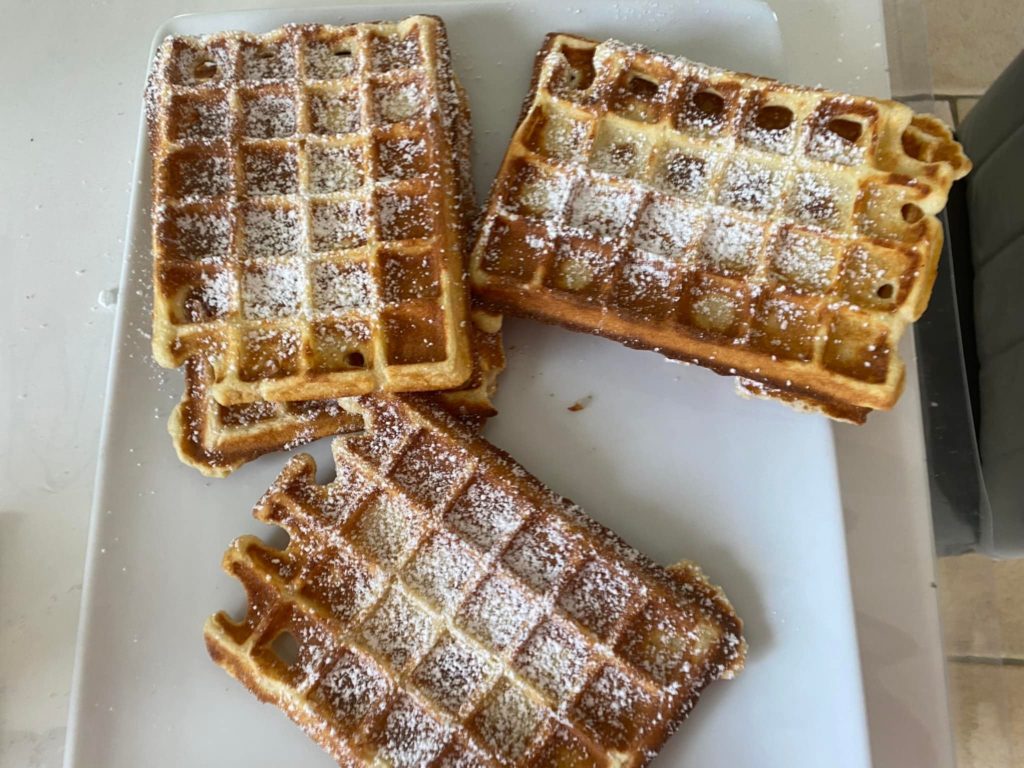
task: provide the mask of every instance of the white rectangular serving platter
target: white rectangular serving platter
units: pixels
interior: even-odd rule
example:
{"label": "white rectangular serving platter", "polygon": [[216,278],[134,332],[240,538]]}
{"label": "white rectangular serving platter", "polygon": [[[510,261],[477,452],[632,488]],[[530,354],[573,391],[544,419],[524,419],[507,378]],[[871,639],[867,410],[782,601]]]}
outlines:
{"label": "white rectangular serving platter", "polygon": [[[658,766],[758,766],[762,768],[865,768],[871,764],[831,428],[824,419],[736,397],[732,381],[602,339],[511,319],[505,324],[508,361],[497,402],[501,412],[485,433],[546,482],[661,563],[695,559],[726,591],[745,622],[750,651],[747,668],[735,681],[716,683],[655,762]],[[180,374],[157,370],[149,358],[149,164],[141,129],[136,184],[131,206],[91,528],[65,759],[68,768],[329,766],[332,762],[276,709],[260,704],[207,658],[200,633],[205,617],[219,609],[243,610],[244,592],[220,570],[221,554],[243,532],[269,533],[248,512],[287,460],[283,453],[264,457],[223,480],[209,480],[178,462],[164,426],[180,392]],[[781,36],[772,10],[756,0],[674,2],[579,1],[576,7],[546,0],[507,2],[350,5],[332,9],[231,12],[173,18],[155,36],[241,29],[261,33],[287,22],[338,23],[435,12],[447,21],[457,70],[469,93],[476,136],[475,176],[480,196],[487,192],[526,92],[534,54],[548,31],[570,31],[598,38],[614,37],[735,69],[783,77]],[[327,440],[308,447],[329,477]]]}

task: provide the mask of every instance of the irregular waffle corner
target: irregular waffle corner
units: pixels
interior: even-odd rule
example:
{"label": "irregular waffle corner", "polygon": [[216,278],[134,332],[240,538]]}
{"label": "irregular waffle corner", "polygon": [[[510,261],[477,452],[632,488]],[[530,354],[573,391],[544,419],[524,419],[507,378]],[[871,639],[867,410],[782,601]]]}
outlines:
{"label": "irregular waffle corner", "polygon": [[943,236],[936,215],[945,204],[951,183],[969,172],[970,163],[943,123],[892,101],[853,96],[731,72],[614,41],[600,43],[569,35],[550,35],[536,60],[532,89],[498,175],[470,262],[473,291],[495,309],[602,335],[750,381],[749,393],[780,398],[848,420],[861,422],[870,410],[892,408],[902,389],[905,367],[896,350],[901,335],[927,306]]}
{"label": "irregular waffle corner", "polygon": [[[230,406],[220,405],[211,394],[212,372],[203,357],[186,360],[184,389],[181,400],[168,419],[168,429],[180,460],[210,477],[224,477],[244,464],[266,453],[290,449],[317,439],[363,429],[363,418],[344,410],[339,399],[276,402],[264,401]],[[431,394],[431,398],[444,409],[475,429],[496,413],[492,401],[497,385],[497,378],[506,365],[500,331],[501,317],[479,310],[472,310],[472,332],[473,368],[470,378],[459,388]]]}
{"label": "irregular waffle corner", "polygon": [[691,564],[663,570],[546,488],[509,457],[418,397],[374,396],[345,401],[345,407],[367,418],[367,431],[335,440],[336,480],[318,486],[311,457],[295,456],[255,509],[255,517],[289,531],[288,548],[275,551],[251,535],[237,540],[224,557],[224,568],[246,588],[249,609],[240,623],[221,612],[206,622],[205,637],[210,656],[262,700],[278,706],[343,766],[645,766],[689,713],[708,682],[737,673],[746,657],[740,622],[724,595]]}

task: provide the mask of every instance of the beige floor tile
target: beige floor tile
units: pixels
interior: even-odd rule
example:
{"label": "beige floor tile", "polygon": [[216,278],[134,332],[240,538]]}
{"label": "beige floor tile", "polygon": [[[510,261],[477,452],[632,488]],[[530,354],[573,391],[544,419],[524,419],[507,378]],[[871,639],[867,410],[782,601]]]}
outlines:
{"label": "beige floor tile", "polygon": [[963,120],[978,102],[979,98],[956,98],[956,115],[958,123]]}
{"label": "beige floor tile", "polygon": [[938,590],[946,653],[954,657],[976,657],[1024,659],[1024,559],[996,561],[981,555],[971,555],[941,558],[938,562]]}
{"label": "beige floor tile", "polygon": [[951,94],[981,94],[1024,46],[1024,15],[1021,11],[1020,0],[924,0],[928,30],[929,49],[935,92]]}
{"label": "beige floor tile", "polygon": [[996,561],[995,565],[998,607],[1003,639],[1003,656],[1018,659],[1024,659],[1024,559]]}
{"label": "beige floor tile", "polygon": [[955,730],[958,768],[1019,768],[1024,762],[1024,665],[1007,666],[952,662],[949,666],[951,712]]}

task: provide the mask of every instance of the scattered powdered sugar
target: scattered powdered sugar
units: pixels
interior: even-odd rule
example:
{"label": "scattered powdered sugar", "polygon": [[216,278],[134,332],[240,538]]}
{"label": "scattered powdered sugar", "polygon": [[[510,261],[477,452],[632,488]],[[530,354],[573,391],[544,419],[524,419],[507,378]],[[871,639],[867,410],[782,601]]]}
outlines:
{"label": "scattered powdered sugar", "polygon": [[179,258],[219,260],[228,258],[230,254],[232,225],[230,215],[213,211],[194,212],[188,209],[182,210],[166,206],[162,206],[154,213],[166,244],[171,247]]}
{"label": "scattered powdered sugar", "polygon": [[466,586],[475,578],[479,570],[479,565],[467,547],[449,534],[440,533],[435,535],[427,544],[418,551],[403,573],[403,579],[412,587],[423,594],[427,599],[438,604],[443,611],[451,611],[458,603]]}
{"label": "scattered powdered sugar", "polygon": [[305,272],[295,263],[250,263],[243,272],[242,301],[244,316],[251,319],[297,316],[303,311],[306,285]]}
{"label": "scattered powdered sugar", "polygon": [[857,165],[865,161],[866,151],[863,145],[849,141],[818,122],[807,134],[805,150],[809,156],[828,162],[851,166]]}
{"label": "scattered powdered sugar", "polygon": [[324,135],[352,133],[360,128],[361,116],[358,98],[355,94],[342,91],[325,90],[311,93],[308,99],[311,121],[311,129],[313,133]]}
{"label": "scattered powdered sugar", "polygon": [[176,45],[169,41],[165,41],[164,46],[171,45],[170,81],[174,83],[187,86],[195,86],[229,79],[231,72],[230,51],[226,45],[214,45],[200,46],[188,44]]}
{"label": "scattered powdered sugar", "polygon": [[230,124],[230,112],[226,98],[183,98],[174,101],[170,114],[169,133],[173,140],[182,144],[203,142],[227,136]]}
{"label": "scattered powdered sugar", "polygon": [[242,335],[242,352],[243,364],[247,368],[246,375],[273,378],[285,375],[291,370],[303,344],[301,334],[296,331],[258,328],[251,328]]}
{"label": "scattered powdered sugar", "polygon": [[837,200],[839,199],[839,192],[827,178],[814,173],[798,173],[794,178],[789,190],[789,199],[787,203],[787,210],[796,220],[806,223],[829,227],[836,227],[846,223],[838,220]]}
{"label": "scattered powdered sugar", "polygon": [[167,195],[186,202],[203,200],[225,195],[231,191],[233,184],[233,164],[228,156],[214,152],[196,152],[190,148],[169,154],[166,158],[168,186]]}
{"label": "scattered powdered sugar", "polygon": [[702,254],[718,271],[746,271],[752,269],[756,264],[763,237],[762,227],[759,223],[733,218],[712,217],[705,232],[701,245]]}
{"label": "scattered powdered sugar", "polygon": [[504,564],[530,586],[542,594],[552,590],[566,569],[573,556],[574,546],[568,532],[555,522],[549,522],[540,527],[528,527],[517,535],[503,557]]}
{"label": "scattered powdered sugar", "polygon": [[505,681],[503,689],[486,704],[477,720],[481,736],[493,749],[507,761],[515,761],[524,753],[545,719],[545,711],[529,699],[511,681]]}
{"label": "scattered powdered sugar", "polygon": [[816,329],[811,312],[802,306],[784,298],[778,297],[765,301],[763,307],[763,314],[766,318],[768,323],[765,331],[772,337],[770,343],[774,345],[780,345],[784,342],[776,336],[793,337],[804,336]]}
{"label": "scattered powdered sugar", "polygon": [[357,66],[357,58],[352,51],[351,47],[336,43],[315,40],[307,42],[304,49],[305,67],[305,75],[311,79],[324,80],[331,80],[345,78],[355,73]]}
{"label": "scattered powdered sugar", "polygon": [[245,194],[252,196],[296,194],[299,188],[298,174],[299,170],[298,153],[292,149],[280,151],[254,148],[243,152],[243,173]]}
{"label": "scattered powdered sugar", "polygon": [[261,139],[279,138],[289,136],[295,133],[297,125],[296,108],[292,97],[275,94],[260,94],[245,102],[244,132],[247,137]]}
{"label": "scattered powdered sugar", "polygon": [[649,141],[641,134],[633,134],[624,130],[609,130],[602,125],[595,143],[589,165],[593,171],[623,177],[636,177],[641,176],[646,167],[651,149]]}
{"label": "scattered powdered sugar", "polygon": [[439,754],[450,737],[449,728],[430,717],[406,696],[388,715],[384,727],[383,740],[379,754],[393,768],[419,768],[427,765]]}
{"label": "scattered powdered sugar", "polygon": [[241,248],[243,255],[253,258],[266,258],[271,257],[282,258],[298,255],[302,250],[304,238],[304,225],[297,209],[290,207],[264,207],[246,207],[242,213]]}
{"label": "scattered powdered sugar", "polygon": [[665,295],[671,285],[675,275],[676,269],[672,263],[658,256],[639,252],[624,267],[621,277],[621,284],[626,287],[634,297],[657,297]]}
{"label": "scattered powdered sugar", "polygon": [[311,234],[312,248],[316,251],[326,251],[338,248],[356,248],[366,243],[370,218],[365,202],[357,200],[319,203],[311,206]]}
{"label": "scattered powdered sugar", "polygon": [[[304,466],[288,474],[265,497],[261,514],[292,530],[295,574],[301,565],[302,614],[314,620],[308,633],[300,621],[292,631],[299,637],[299,668],[307,675],[314,700],[326,704],[331,713],[312,727],[329,729],[342,742],[358,730],[362,747],[380,749],[373,758],[399,767],[431,764],[454,737],[454,754],[484,746],[494,753],[444,765],[479,765],[492,760],[511,764],[528,754],[533,740],[547,737],[546,721],[554,715],[571,727],[579,725],[608,750],[631,750],[651,717],[661,717],[657,699],[625,664],[641,664],[633,639],[645,643],[644,628],[661,630],[665,647],[695,649],[706,656],[727,645],[738,659],[740,640],[712,622],[695,626],[689,613],[676,624],[658,622],[665,608],[638,615],[637,635],[612,635],[634,603],[646,604],[649,589],[675,604],[713,608],[703,591],[689,592],[648,570],[653,566],[568,502],[542,488],[509,459],[488,452],[484,443],[461,443],[463,433],[443,418],[400,399],[344,398],[340,406],[369,416],[372,431],[336,442],[337,478],[325,486],[317,485]],[[395,478],[406,470],[418,483],[432,472],[408,460],[437,463],[442,475],[452,477],[454,448],[467,451],[456,463],[478,477],[451,505],[427,510],[398,496],[405,484],[390,485],[379,473]],[[417,546],[420,532],[446,520],[463,536],[487,548],[514,536],[500,560],[479,560],[475,549],[450,532],[434,530]],[[250,614],[288,609],[293,594],[285,591],[250,607]],[[601,638],[596,643],[562,615],[548,616],[554,601]],[[592,554],[561,589],[559,574],[578,560],[584,543]],[[520,495],[530,500],[530,529],[512,533],[524,513],[517,502]],[[442,723],[427,714],[426,699],[447,712]],[[689,707],[696,694],[687,693],[671,711],[675,717]],[[360,518],[351,524],[346,512],[361,503]],[[362,653],[372,654],[387,670],[382,674]],[[671,690],[688,691],[685,682],[672,677]],[[301,707],[304,687],[301,683],[292,700]],[[358,646],[358,652],[342,646],[342,636]],[[729,674],[735,663],[719,665],[719,674]],[[598,675],[586,682],[592,668]]]}
{"label": "scattered powdered sugar", "polygon": [[295,46],[289,39],[276,42],[266,42],[259,44],[243,44],[240,53],[240,77],[245,80],[257,81],[270,80],[282,81],[296,79],[296,53]]}
{"label": "scattered powdered sugar", "polygon": [[428,150],[425,138],[400,136],[378,144],[379,179],[383,181],[409,179],[423,173],[428,160]]}
{"label": "scattered powdered sugar", "polygon": [[658,198],[651,202],[641,213],[633,240],[637,247],[650,252],[679,259],[683,252],[699,235],[705,217],[699,209],[680,205],[669,200]]}
{"label": "scattered powdered sugar", "polygon": [[380,230],[380,238],[384,240],[401,240],[428,237],[432,235],[432,225],[436,208],[426,195],[389,191],[378,195],[376,199]]}
{"label": "scattered powdered sugar", "polygon": [[659,186],[667,192],[673,193],[687,197],[696,197],[705,194],[711,172],[711,163],[705,158],[696,156],[683,149],[670,149],[664,154],[664,158],[658,170],[658,178]]}
{"label": "scattered powdered sugar", "polygon": [[524,675],[556,700],[561,701],[567,700],[583,681],[589,656],[586,640],[575,631],[561,624],[547,620],[536,629],[517,656],[516,664]]}
{"label": "scattered powdered sugar", "polygon": [[425,434],[412,444],[400,460],[393,474],[394,480],[409,496],[423,504],[432,507],[441,505],[470,470],[467,453],[458,446],[444,444],[432,436]]}
{"label": "scattered powdered sugar", "polygon": [[772,250],[771,262],[774,273],[792,286],[817,291],[824,291],[830,284],[839,259],[835,245],[828,240],[795,230],[790,229],[779,236]]}
{"label": "scattered powdered sugar", "polygon": [[226,315],[231,309],[236,289],[236,283],[235,276],[229,272],[219,271],[211,275],[204,275],[200,281],[200,301],[208,310],[211,317],[220,317]]}
{"label": "scattered powdered sugar", "polygon": [[570,584],[559,596],[558,603],[565,611],[597,635],[603,637],[614,628],[627,608],[631,600],[642,599],[645,589],[621,566],[615,563],[595,559],[587,562],[573,578]]}
{"label": "scattered powdered sugar", "polygon": [[368,648],[379,654],[397,671],[402,670],[409,661],[420,656],[432,643],[434,636],[434,628],[430,617],[420,612],[412,601],[398,587],[393,587],[363,627],[362,636]]}
{"label": "scattered powdered sugar", "polygon": [[384,37],[380,36],[371,39],[371,64],[376,71],[386,71],[415,68],[421,64],[421,56],[418,36],[414,33],[406,37],[388,36]]}
{"label": "scattered powdered sugar", "polygon": [[365,315],[374,315],[379,307],[379,300],[376,285],[371,273],[369,264],[365,262],[316,262],[311,269],[311,277],[314,309],[317,313],[338,316],[353,312]]}
{"label": "scattered powdered sugar", "polygon": [[795,134],[795,127],[793,123],[779,129],[770,129],[758,126],[755,122],[751,121],[746,123],[740,133],[743,139],[749,144],[765,151],[789,156],[793,149]]}
{"label": "scattered powdered sugar", "polygon": [[571,182],[567,177],[537,173],[527,175],[520,183],[518,190],[518,203],[520,210],[527,215],[539,218],[556,218],[561,212],[571,186]]}
{"label": "scattered powdered sugar", "polygon": [[428,109],[424,99],[424,87],[417,81],[393,85],[379,85],[373,91],[374,111],[378,121],[385,124],[403,122],[422,116]]}
{"label": "scattered powdered sugar", "polygon": [[506,490],[484,480],[475,480],[456,500],[446,517],[448,524],[468,541],[486,553],[509,533],[514,530],[530,511],[528,507],[522,508]]}
{"label": "scattered powdered sugar", "polygon": [[645,712],[653,712],[654,699],[639,684],[615,666],[605,666],[587,686],[574,707],[574,713],[585,727],[594,734],[600,736],[606,745],[624,748],[630,745],[635,737],[647,724],[643,716]]}
{"label": "scattered powdered sugar", "polygon": [[468,630],[489,645],[499,650],[514,645],[539,616],[540,608],[516,583],[505,577],[499,575],[490,577],[483,582],[465,605],[460,609],[459,620]]}
{"label": "scattered powdered sugar", "polygon": [[557,113],[553,113],[546,116],[546,121],[541,129],[540,144],[537,149],[550,157],[567,162],[579,163],[585,155],[589,131],[587,124],[581,121],[566,117]]}
{"label": "scattered powdered sugar", "polygon": [[448,635],[435,646],[414,673],[414,683],[434,701],[456,715],[471,701],[474,695],[494,673],[498,665],[481,652]]}
{"label": "scattered powdered sugar", "polygon": [[768,213],[772,210],[780,197],[784,181],[784,174],[767,166],[762,166],[744,159],[735,159],[727,166],[723,182],[718,195],[718,203],[742,210]]}
{"label": "scattered powdered sugar", "polygon": [[325,194],[345,190],[356,189],[364,183],[364,164],[363,153],[358,146],[339,146],[315,144],[309,143],[307,147],[309,162],[309,179],[311,191],[317,194]]}
{"label": "scattered powdered sugar", "polygon": [[622,188],[595,183],[581,183],[578,187],[569,209],[568,222],[569,226],[584,230],[602,241],[607,242],[614,240],[629,222],[636,212],[638,200]]}
{"label": "scattered powdered sugar", "polygon": [[418,541],[422,522],[409,505],[398,499],[391,499],[378,495],[371,500],[363,512],[351,535],[355,543],[362,546],[373,560],[382,566],[392,568],[400,564]]}
{"label": "scattered powdered sugar", "polygon": [[321,679],[314,695],[328,704],[331,708],[334,719],[339,726],[345,728],[354,726],[368,717],[383,709],[390,686],[385,678],[369,664],[350,652],[344,651],[337,663]]}

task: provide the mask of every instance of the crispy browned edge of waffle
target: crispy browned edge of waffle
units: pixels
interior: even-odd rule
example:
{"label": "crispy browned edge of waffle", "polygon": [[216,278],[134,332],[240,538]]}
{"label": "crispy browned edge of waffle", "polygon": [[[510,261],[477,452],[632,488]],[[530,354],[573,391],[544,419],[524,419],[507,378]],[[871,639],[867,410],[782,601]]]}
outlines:
{"label": "crispy browned edge of waffle", "polygon": [[[722,588],[711,583],[698,565],[686,559],[664,569],[625,542],[618,534],[586,515],[570,500],[556,494],[506,452],[475,433],[421,395],[371,395],[344,399],[345,407],[370,419],[361,409],[361,402],[395,400],[401,409],[411,408],[447,436],[460,439],[461,447],[479,461],[485,461],[513,483],[517,491],[533,503],[555,509],[560,508],[572,522],[579,524],[591,541],[690,604],[700,605],[709,622],[718,624],[722,638],[730,634],[739,639],[733,659],[727,656],[728,641],[720,641],[707,656],[706,674],[692,680],[691,695],[675,703],[675,715],[650,731],[647,741],[639,745],[634,766],[648,765],[693,710],[705,688],[716,679],[730,679],[744,667],[747,651],[742,622]],[[276,705],[342,766],[361,766],[365,763],[350,753],[344,744],[339,752],[338,739],[330,739],[333,729],[311,716],[305,708],[296,706],[287,688],[267,682],[256,661],[247,655],[238,655],[220,645],[210,625],[259,626],[265,617],[253,613],[252,597],[268,589],[266,582],[232,570],[231,556],[247,539],[241,536],[226,552],[221,564],[227,574],[238,579],[246,590],[247,611],[239,622],[222,610],[209,618],[204,629],[204,641],[211,658],[262,702]],[[254,518],[274,526],[281,522],[274,514],[274,495],[296,483],[316,483],[316,462],[308,453],[294,456],[252,510]],[[717,676],[709,671],[721,667]]]}
{"label": "crispy browned edge of waffle", "polygon": [[[464,239],[458,244],[463,262],[461,278],[462,290],[453,290],[454,333],[462,336],[463,343],[455,346],[454,355],[448,358],[455,378],[445,384],[452,387],[462,386],[470,378],[472,365],[468,335],[456,318],[468,323],[472,306],[467,268],[473,229],[479,218],[475,210],[476,204],[469,174],[464,177],[460,162],[469,162],[471,141],[467,140],[460,149],[456,136],[442,131],[440,152],[452,158],[451,172],[455,190],[450,211],[463,229]],[[394,24],[412,18],[434,21],[434,50],[437,66],[438,94],[450,82],[460,103],[459,117],[466,119],[465,128],[471,136],[468,100],[452,66],[450,46],[445,23],[439,15],[414,13],[395,20],[353,21],[352,25]],[[144,88],[144,107],[148,155],[154,160],[161,108],[157,94],[165,68],[164,51],[168,37],[158,42]],[[156,228],[151,216],[151,289],[153,297],[152,316],[155,320],[158,307]],[[165,367],[181,367],[185,359],[177,366],[168,365],[169,360],[159,348],[155,333],[152,342],[154,360]],[[156,170],[154,166],[150,188],[151,212],[157,208]],[[342,21],[335,25],[313,24],[285,24],[278,28],[312,28],[324,26],[347,26]],[[259,396],[247,397],[235,393],[230,399],[233,404],[259,401]],[[308,382],[316,381],[318,377],[307,372],[305,377]]]}
{"label": "crispy browned edge of waffle", "polygon": [[[905,381],[905,362],[899,357],[894,343],[889,358],[889,367],[898,367],[896,380],[884,397],[865,398],[871,402],[856,403],[837,394],[834,375],[821,373],[809,384],[798,384],[784,375],[753,374],[762,362],[759,354],[751,353],[752,364],[739,374],[734,362],[724,363],[715,359],[719,344],[688,338],[689,346],[679,346],[679,335],[671,329],[652,330],[641,320],[631,320],[581,302],[565,306],[564,311],[552,311],[550,297],[499,283],[471,285],[478,302],[494,310],[612,339],[634,349],[653,350],[669,358],[700,365],[721,375],[746,378],[738,385],[750,395],[782,401],[799,410],[823,413],[831,418],[862,425],[871,410],[891,410],[902,393]],[[926,215],[922,221],[932,251],[920,255],[917,301],[910,309],[910,321],[916,321],[926,309],[936,277],[944,236],[943,227],[934,215]],[[544,62],[559,38],[567,37],[584,44],[601,45],[600,41],[570,33],[552,32],[547,35],[535,57],[529,90],[522,103],[518,120],[509,137],[510,145],[535,101]],[[909,141],[916,142],[916,132],[953,138],[944,123],[934,116],[915,114],[907,129]],[[492,216],[494,201],[506,176],[510,157],[506,154],[491,187],[483,218]],[[958,144],[952,160],[954,180],[970,172],[971,164]],[[736,74],[777,82],[775,78],[738,72]],[[873,101],[886,104],[898,104],[890,100],[871,97]],[[924,174],[927,179],[935,174],[933,170]],[[642,342],[638,337],[637,330],[646,337]],[[696,350],[698,345],[708,349],[703,352]]]}
{"label": "crispy browned edge of waffle", "polygon": [[[336,413],[324,410],[299,422],[257,425],[246,437],[216,445],[209,444],[212,430],[208,409],[212,399],[209,389],[212,372],[207,362],[201,357],[188,358],[184,366],[184,385],[182,397],[169,418],[167,427],[179,459],[208,477],[225,477],[238,468],[262,455],[307,443],[324,437],[362,430],[363,420],[342,410],[335,399],[306,401],[313,411],[322,403],[335,403]],[[498,413],[490,402],[497,388],[497,379],[506,365],[500,331],[501,317],[475,309],[472,314],[473,371],[469,380],[461,389],[424,394],[473,430],[480,431],[488,418]]]}

